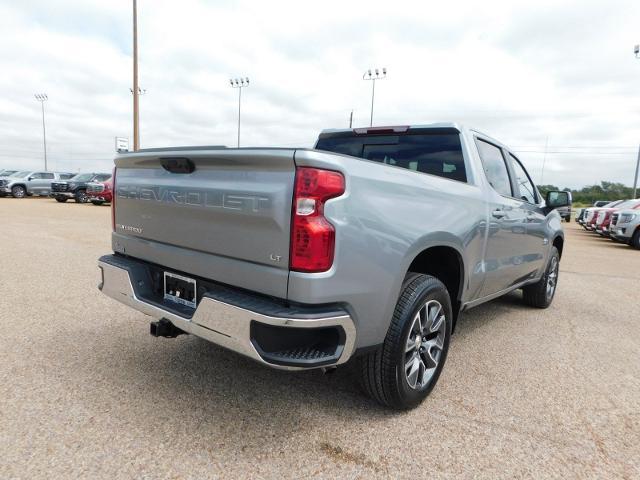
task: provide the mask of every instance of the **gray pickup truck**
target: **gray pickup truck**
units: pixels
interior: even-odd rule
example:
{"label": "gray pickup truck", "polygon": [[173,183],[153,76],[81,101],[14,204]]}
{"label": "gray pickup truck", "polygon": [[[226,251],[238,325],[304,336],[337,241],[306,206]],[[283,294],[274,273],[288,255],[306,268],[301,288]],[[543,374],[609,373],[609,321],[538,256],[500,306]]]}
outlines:
{"label": "gray pickup truck", "polygon": [[322,131],[314,149],[254,148],[230,149],[184,148],[148,150],[120,155],[115,160],[112,254],[100,258],[101,292],[156,319],[151,324],[152,335],[170,337],[191,333],[277,369],[330,368],[354,359],[366,392],[385,406],[402,409],[417,406],[434,387],[444,365],[454,324],[463,311],[519,288],[527,305],[548,308],[555,294],[564,239],[558,208],[571,203],[569,192],[549,192],[543,201],[521,162],[507,147],[481,133],[449,122],[424,126]]}

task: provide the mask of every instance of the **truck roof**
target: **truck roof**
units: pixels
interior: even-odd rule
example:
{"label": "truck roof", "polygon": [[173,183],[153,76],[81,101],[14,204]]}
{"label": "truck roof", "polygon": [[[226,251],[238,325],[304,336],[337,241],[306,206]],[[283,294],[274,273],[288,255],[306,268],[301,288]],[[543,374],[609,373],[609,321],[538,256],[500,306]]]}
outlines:
{"label": "truck roof", "polygon": [[380,126],[372,127],[334,129],[323,129],[320,134],[322,136],[330,136],[335,134],[352,133],[350,132],[366,133],[367,130],[376,131],[383,131],[391,129],[402,129],[405,131],[410,130],[450,128],[461,132],[463,128],[459,123],[453,122],[437,122],[439,123],[412,125]]}

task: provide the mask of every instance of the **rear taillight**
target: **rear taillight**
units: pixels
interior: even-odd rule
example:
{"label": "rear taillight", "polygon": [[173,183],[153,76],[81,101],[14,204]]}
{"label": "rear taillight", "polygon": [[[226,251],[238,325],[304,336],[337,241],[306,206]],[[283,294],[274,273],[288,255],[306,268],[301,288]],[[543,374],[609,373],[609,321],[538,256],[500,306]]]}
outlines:
{"label": "rear taillight", "polygon": [[296,169],[292,214],[290,264],[291,270],[303,272],[320,272],[329,270],[332,266],[335,247],[335,228],[324,216],[324,204],[329,199],[342,195],[345,190],[345,181],[343,175],[338,172],[306,167],[301,167]]}
{"label": "rear taillight", "polygon": [[115,193],[116,185],[116,172],[117,168],[115,167],[114,167],[112,175],[112,190],[111,209],[111,213],[112,231],[116,232],[115,231],[115,217],[116,197]]}

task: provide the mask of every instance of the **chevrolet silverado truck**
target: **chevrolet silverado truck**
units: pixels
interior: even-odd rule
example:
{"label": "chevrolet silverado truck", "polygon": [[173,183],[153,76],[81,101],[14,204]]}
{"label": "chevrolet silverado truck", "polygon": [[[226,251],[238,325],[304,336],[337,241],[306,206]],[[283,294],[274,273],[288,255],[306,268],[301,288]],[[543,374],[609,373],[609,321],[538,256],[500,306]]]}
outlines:
{"label": "chevrolet silverado truck", "polygon": [[63,203],[70,199],[74,199],[75,203],[85,203],[89,201],[89,197],[87,194],[87,187],[90,182],[101,182],[111,177],[111,173],[80,173],[65,181],[55,181],[51,183],[52,196],[58,202]]}
{"label": "chevrolet silverado truck", "polygon": [[115,160],[112,247],[114,253],[100,258],[101,292],[155,319],[149,328],[153,336],[170,337],[189,332],[276,369],[332,368],[353,359],[365,391],[386,407],[405,409],[417,406],[435,386],[445,362],[455,324],[463,311],[520,288],[525,304],[546,309],[555,296],[564,241],[560,215],[554,209],[571,204],[570,192],[551,191],[543,200],[518,157],[503,144],[479,132],[451,123],[429,125],[322,131],[314,149],[270,148],[208,149],[202,147],[148,150],[119,155]]}

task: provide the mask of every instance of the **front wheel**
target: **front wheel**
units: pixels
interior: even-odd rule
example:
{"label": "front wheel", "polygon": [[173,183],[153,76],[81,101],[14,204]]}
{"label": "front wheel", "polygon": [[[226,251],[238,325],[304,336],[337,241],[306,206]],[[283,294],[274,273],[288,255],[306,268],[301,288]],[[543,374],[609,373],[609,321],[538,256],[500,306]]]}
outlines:
{"label": "front wheel", "polygon": [[14,198],[24,198],[26,194],[26,190],[23,186],[17,185],[19,186],[14,186],[11,191]]}
{"label": "front wheel", "polygon": [[91,203],[96,206],[100,206],[104,204],[104,202],[103,201],[95,200],[91,200]]}
{"label": "front wheel", "polygon": [[408,409],[416,407],[427,397],[436,384],[445,362],[449,346],[453,318],[450,296],[444,284],[436,278],[428,275],[418,275],[404,287],[396,306],[392,320],[383,345],[374,351],[367,354],[360,359],[361,382],[365,391],[382,405],[396,409]]}
{"label": "front wheel", "polygon": [[549,307],[553,300],[556,291],[559,273],[559,266],[560,258],[559,253],[556,247],[552,247],[546,269],[544,274],[540,280],[534,284],[523,287],[523,300],[529,305],[538,308],[545,308]]}
{"label": "front wheel", "polygon": [[68,200],[66,197],[57,197],[59,196],[55,197],[55,199],[57,202],[64,203]]}
{"label": "front wheel", "polygon": [[629,245],[636,249],[640,249],[640,227],[638,228],[637,228],[632,237]]}

